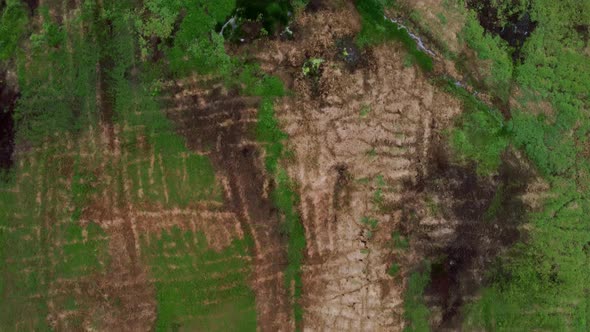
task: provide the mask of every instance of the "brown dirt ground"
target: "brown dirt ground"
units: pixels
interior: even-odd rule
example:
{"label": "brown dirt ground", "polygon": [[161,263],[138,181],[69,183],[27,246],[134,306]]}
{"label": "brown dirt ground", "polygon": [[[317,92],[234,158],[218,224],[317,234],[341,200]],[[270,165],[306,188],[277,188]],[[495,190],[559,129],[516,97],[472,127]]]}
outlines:
{"label": "brown dirt ground", "polygon": [[[404,183],[417,181],[418,177],[428,171],[426,165],[429,143],[432,135],[448,125],[451,119],[461,111],[459,103],[435,88],[417,68],[403,66],[405,52],[395,43],[380,46],[365,54],[367,64],[351,72],[339,58],[335,44],[338,39],[353,35],[360,29],[360,21],[351,3],[344,5],[328,5],[315,12],[302,14],[295,25],[295,41],[277,41],[251,47],[261,49],[255,56],[265,70],[284,79],[295,93],[295,97],[285,98],[277,109],[282,126],[289,136],[288,147],[294,151],[296,161],[286,165],[290,175],[299,185],[301,216],[306,231],[307,245],[303,269],[303,326],[305,330],[392,331],[403,329],[402,293],[405,281],[396,280],[385,273],[392,262],[389,244],[391,232],[398,229],[402,214],[399,204],[404,196]],[[310,57],[324,58],[319,86],[319,95],[314,93],[312,81],[301,73],[303,62]],[[378,220],[378,227],[371,231],[361,221],[364,216]],[[379,189],[382,193],[382,202],[376,202],[374,197]],[[363,117],[360,110],[368,106],[371,111]]]}

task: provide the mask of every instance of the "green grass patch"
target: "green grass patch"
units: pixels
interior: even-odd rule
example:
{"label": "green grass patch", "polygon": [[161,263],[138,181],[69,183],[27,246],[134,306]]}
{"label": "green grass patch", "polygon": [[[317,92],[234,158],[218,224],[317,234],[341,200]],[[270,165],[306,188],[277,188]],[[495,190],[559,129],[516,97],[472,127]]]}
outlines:
{"label": "green grass patch", "polygon": [[408,281],[407,288],[404,295],[404,318],[408,324],[403,330],[407,332],[417,332],[430,331],[429,321],[430,311],[425,304],[423,292],[430,281],[430,263],[425,261],[423,270],[414,272],[409,276]]}
{"label": "green grass patch", "polygon": [[511,90],[512,77],[514,68],[511,56],[511,50],[508,44],[498,36],[486,33],[473,12],[469,12],[466,24],[461,33],[462,38],[466,41],[467,45],[476,52],[480,61],[479,65],[484,68],[489,68],[488,73],[483,80],[484,85],[491,90],[502,100],[508,100]]}
{"label": "green grass patch", "polygon": [[[587,197],[590,168],[587,151],[589,132],[588,112],[590,84],[590,64],[585,37],[578,32],[576,27],[588,21],[586,16],[579,14],[588,11],[587,3],[575,1],[559,2],[541,0],[528,3],[527,9],[537,26],[521,49],[522,61],[508,64],[504,42],[484,33],[473,15],[464,30],[468,44],[484,59],[491,62],[491,73],[486,80],[491,83],[491,91],[499,98],[504,98],[508,83],[514,81],[524,93],[517,97],[522,104],[512,109],[512,119],[505,124],[510,134],[510,143],[523,151],[551,187],[542,211],[530,214],[526,243],[518,244],[501,257],[490,273],[491,284],[482,291],[482,296],[466,309],[464,330],[517,331],[545,330],[550,331],[588,331],[589,304],[587,287],[589,271],[588,244],[590,240],[590,232],[585,224],[590,205]],[[493,132],[496,126],[485,121],[471,121],[478,127],[475,131]],[[501,200],[501,191],[488,210],[490,216],[494,214],[495,202]],[[538,101],[548,101],[552,108],[539,108]],[[513,6],[511,2],[503,2],[503,6]]]}
{"label": "green grass patch", "polygon": [[505,125],[502,115],[496,110],[488,106],[470,93],[462,87],[449,80],[443,78],[436,81],[443,88],[448,92],[462,101],[465,111],[456,126],[450,134],[450,140],[451,146],[456,153],[457,159],[462,162],[475,161],[477,165],[478,174],[485,175],[495,172],[501,163],[501,156],[510,143],[510,131],[509,126]]}
{"label": "green grass patch", "polygon": [[178,227],[164,232],[158,238],[142,239],[142,256],[149,266],[153,277],[157,279],[156,283],[157,311],[156,331],[186,330],[229,331],[256,331],[256,317],[254,293],[248,285],[250,266],[249,258],[243,254],[248,252],[249,241],[245,240],[234,240],[230,246],[218,252],[208,248],[204,234],[181,231]]}
{"label": "green grass patch", "polygon": [[366,216],[361,218],[361,222],[362,224],[367,226],[368,227],[372,230],[376,229],[378,225],[378,220],[374,218],[366,217]]}
{"label": "green grass patch", "polygon": [[355,4],[358,11],[361,16],[362,27],[361,32],[357,35],[356,40],[357,44],[361,47],[365,47],[383,43],[389,41],[399,41],[404,45],[407,51],[413,58],[421,69],[427,71],[431,71],[433,67],[433,61],[427,54],[418,49],[416,42],[412,39],[407,30],[401,27],[397,24],[385,18],[384,5],[381,1],[375,0],[368,0],[364,1],[356,1]]}
{"label": "green grass patch", "polygon": [[[96,119],[96,65],[99,55],[94,34],[83,35],[79,30],[70,30],[52,19],[46,7],[40,7],[44,22],[39,31],[34,32],[30,38],[30,49],[26,52],[16,52],[17,70],[21,95],[14,112],[17,141],[30,143],[36,145],[48,136],[66,132],[77,132]],[[82,19],[82,24],[91,30],[93,23]]]}
{"label": "green grass patch", "polygon": [[[136,129],[123,132],[123,143],[127,153],[126,157],[130,162],[129,172],[133,183],[133,199],[140,200],[139,189],[143,188],[144,200],[161,203],[165,206],[177,206],[184,207],[195,201],[210,199],[219,200],[220,189],[216,185],[214,167],[207,157],[192,153],[186,146],[184,138],[175,133],[174,125],[165,115],[156,99],[161,84],[160,80],[166,71],[160,64],[137,64],[135,57],[135,45],[133,23],[122,15],[114,25],[117,29],[113,34],[113,45],[112,58],[118,60],[109,74],[112,80],[111,86],[116,122]],[[142,66],[139,82],[130,79],[126,73],[134,66]],[[138,136],[143,136],[148,146],[147,150],[138,151]]]}
{"label": "green grass patch", "polygon": [[74,180],[74,172],[61,175],[61,182],[58,175],[63,165],[70,162],[55,155],[65,149],[66,142],[53,142],[51,146],[46,146],[43,150],[27,153],[25,159],[30,158],[36,162],[19,164],[13,172],[13,182],[0,185],[0,260],[3,266],[0,270],[0,295],[6,307],[0,312],[0,330],[14,330],[18,327],[29,330],[50,331],[46,318],[48,314],[47,301],[52,300],[57,309],[66,304],[59,299],[74,296],[74,287],[62,294],[53,295],[48,292],[58,279],[67,279],[74,285],[83,277],[102,273],[109,260],[106,234],[94,222],[83,226],[71,219],[70,210],[66,207],[75,200],[82,202],[83,198],[76,198],[63,180]]}
{"label": "green grass patch", "polygon": [[397,276],[400,271],[400,267],[399,264],[395,263],[394,263],[388,268],[387,272],[390,276],[394,277]]}
{"label": "green grass patch", "polygon": [[404,236],[399,233],[399,231],[394,231],[391,236],[392,241],[394,248],[399,249],[405,250],[409,248],[409,240]]}
{"label": "green grass patch", "polygon": [[446,25],[448,23],[448,19],[446,17],[443,13],[439,13],[437,14],[436,15],[436,16],[441,24]]}
{"label": "green grass patch", "polygon": [[361,108],[360,113],[360,117],[363,118],[367,117],[372,111],[371,107],[367,105],[363,105]]}

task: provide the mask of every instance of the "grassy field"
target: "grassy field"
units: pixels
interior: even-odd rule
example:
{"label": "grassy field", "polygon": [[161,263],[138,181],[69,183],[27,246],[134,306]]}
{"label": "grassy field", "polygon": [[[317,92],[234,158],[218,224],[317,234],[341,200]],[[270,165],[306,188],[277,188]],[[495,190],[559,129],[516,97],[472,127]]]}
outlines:
{"label": "grassy field", "polygon": [[[18,144],[32,146],[17,155],[17,163],[0,192],[1,252],[2,263],[0,296],[5,307],[0,317],[0,327],[4,330],[49,330],[53,328],[76,329],[96,323],[87,315],[96,311],[96,299],[79,291],[92,280],[100,280],[109,274],[118,258],[109,254],[115,247],[112,230],[107,226],[110,214],[124,217],[128,211],[155,204],[163,209],[185,208],[198,202],[221,202],[222,198],[214,170],[207,157],[192,153],[161,110],[158,99],[156,73],[137,56],[136,26],[130,15],[135,8],[115,1],[98,2],[84,1],[83,6],[58,23],[45,6],[37,9],[44,22],[38,30],[28,31],[27,49],[15,48],[10,55],[17,64],[22,94],[15,114]],[[231,246],[218,253],[208,249],[202,234],[173,228],[157,236],[158,240],[140,241],[141,260],[147,264],[158,302],[156,328],[161,330],[198,327],[210,330],[256,330],[256,317],[253,294],[247,283],[249,272],[249,253],[247,240],[236,238]],[[3,29],[7,29],[10,23],[8,8],[3,15]],[[186,302],[180,306],[178,298]]]}
{"label": "grassy field", "polygon": [[177,228],[168,231],[164,231],[156,238],[142,241],[143,255],[148,263],[152,274],[155,279],[158,317],[156,324],[156,331],[168,331],[180,328],[194,330],[224,331],[256,331],[256,312],[254,295],[244,277],[249,271],[248,240],[236,240],[227,248],[219,252],[208,249],[205,237],[202,233],[184,232]]}

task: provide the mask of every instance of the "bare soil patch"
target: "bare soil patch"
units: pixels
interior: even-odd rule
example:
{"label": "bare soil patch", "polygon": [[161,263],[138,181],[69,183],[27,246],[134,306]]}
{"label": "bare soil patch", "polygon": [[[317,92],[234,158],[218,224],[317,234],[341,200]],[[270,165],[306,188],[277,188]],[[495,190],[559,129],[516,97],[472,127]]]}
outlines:
{"label": "bare soil patch", "polygon": [[[286,165],[290,175],[299,185],[298,192],[301,198],[300,209],[306,235],[307,245],[303,269],[303,328],[310,330],[383,331],[402,330],[404,326],[402,300],[405,279],[392,277],[386,273],[391,263],[391,233],[401,227],[403,212],[400,204],[407,195],[405,183],[416,184],[423,174],[427,174],[428,156],[431,136],[448,125],[453,117],[461,111],[459,103],[446,94],[439,92],[417,68],[404,66],[405,51],[395,43],[379,46],[372,50],[351,50],[359,59],[359,65],[350,67],[342,51],[350,40],[360,29],[360,22],[352,3],[325,2],[320,10],[303,13],[294,24],[298,29],[293,40],[273,41],[236,51],[259,49],[255,56],[265,70],[282,78],[286,76],[295,96],[283,99],[277,110],[283,128],[289,135],[288,147],[294,152],[295,159]],[[303,64],[310,58],[323,59],[317,83],[302,73]]]}

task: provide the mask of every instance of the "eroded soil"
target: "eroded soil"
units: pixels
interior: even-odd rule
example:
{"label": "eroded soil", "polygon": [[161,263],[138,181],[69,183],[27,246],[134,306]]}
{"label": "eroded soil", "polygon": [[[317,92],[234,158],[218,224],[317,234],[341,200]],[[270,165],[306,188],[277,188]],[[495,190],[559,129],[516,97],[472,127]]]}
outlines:
{"label": "eroded soil", "polygon": [[[288,147],[295,152],[295,161],[287,165],[291,177],[298,183],[301,200],[300,208],[307,239],[306,255],[303,268],[303,326],[305,330],[394,331],[403,329],[402,294],[405,284],[385,273],[391,264],[390,234],[401,226],[403,214],[401,204],[406,194],[405,183],[415,183],[426,172],[431,135],[449,124],[450,119],[461,111],[459,103],[446,94],[439,92],[417,68],[403,66],[405,53],[395,42],[362,53],[364,64],[351,68],[339,53],[339,42],[358,32],[360,23],[352,4],[337,4],[323,3],[324,7],[301,15],[295,24],[299,29],[293,41],[273,41],[255,56],[265,70],[284,79],[295,93],[295,97],[285,98],[279,106],[278,114],[284,129],[289,134]],[[313,79],[302,74],[301,70],[306,58],[323,58],[321,74],[317,83],[319,94],[315,90]],[[367,225],[366,220],[374,220],[373,225]]]}

